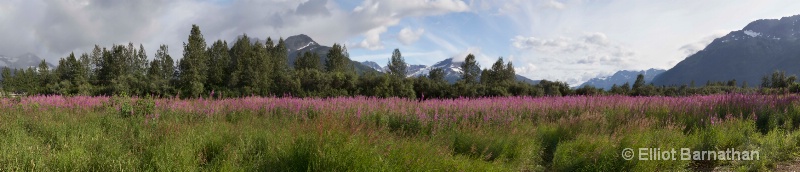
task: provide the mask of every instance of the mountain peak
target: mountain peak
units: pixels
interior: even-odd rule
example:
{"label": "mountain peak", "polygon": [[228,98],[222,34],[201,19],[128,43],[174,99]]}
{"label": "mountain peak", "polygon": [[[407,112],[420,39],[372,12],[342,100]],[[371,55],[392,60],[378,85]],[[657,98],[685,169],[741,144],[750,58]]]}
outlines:
{"label": "mountain peak", "polygon": [[[31,67],[38,67],[38,66],[42,59],[36,55],[32,53],[27,53],[13,57],[5,56],[0,55],[0,67],[4,67],[24,69]],[[46,62],[46,63],[49,67],[54,68],[55,66],[50,62]]]}
{"label": "mountain peak", "polygon": [[360,63],[362,64],[378,71],[379,72],[384,72],[383,67],[380,66],[380,65],[375,62],[371,61],[365,61]]}
{"label": "mountain peak", "polygon": [[749,85],[759,83],[762,76],[767,75],[777,70],[786,71],[787,75],[800,74],[800,63],[797,59],[800,52],[796,47],[800,46],[800,15],[776,19],[763,19],[750,22],[742,30],[733,31],[726,35],[716,39],[702,50],[686,58],[667,71],[652,80],[655,85],[676,85],[687,84],[693,81],[697,83],[736,80],[740,86],[745,80]]}
{"label": "mountain peak", "polygon": [[288,37],[285,41],[285,42],[287,49],[294,50],[300,50],[311,46],[318,45],[320,45],[316,42],[310,37],[304,34],[298,34],[300,35],[296,35]]}
{"label": "mountain peak", "polygon": [[639,74],[643,74],[645,78],[644,78],[646,83],[650,82],[658,75],[666,71],[667,70],[651,68],[647,70],[621,70],[617,72],[610,76],[600,76],[593,78],[577,87],[582,87],[586,85],[590,85],[598,88],[602,88],[606,90],[610,90],[610,89],[614,84],[618,85],[622,85],[625,83],[633,84]]}

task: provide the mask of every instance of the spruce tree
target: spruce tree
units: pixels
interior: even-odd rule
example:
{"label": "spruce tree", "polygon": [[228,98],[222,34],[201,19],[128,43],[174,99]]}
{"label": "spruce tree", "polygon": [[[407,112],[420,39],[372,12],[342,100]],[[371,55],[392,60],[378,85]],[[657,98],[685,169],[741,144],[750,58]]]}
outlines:
{"label": "spruce tree", "polygon": [[205,84],[207,77],[207,64],[206,43],[200,30],[197,25],[193,25],[188,39],[188,43],[184,43],[184,51],[183,58],[180,60],[179,65],[180,74],[178,78],[179,80],[179,88],[187,95],[185,96],[197,97],[201,96],[205,89]]}
{"label": "spruce tree", "polygon": [[400,78],[405,78],[407,75],[407,65],[399,50],[400,49],[395,49],[392,54],[391,58],[388,63],[387,65],[389,69],[388,73],[392,76]]}
{"label": "spruce tree", "polygon": [[475,59],[475,57],[473,54],[469,54],[465,59],[465,60],[460,67],[461,79],[466,83],[470,84],[477,83],[480,76],[481,70],[479,65]]}
{"label": "spruce tree", "polygon": [[230,57],[227,42],[220,40],[214,42],[212,46],[208,49],[209,59],[209,64],[207,85],[211,86],[209,89],[215,90],[218,92],[225,87],[228,81],[228,75],[230,64]]}
{"label": "spruce tree", "polygon": [[352,71],[353,69],[350,63],[349,55],[348,54],[346,48],[338,44],[334,44],[332,48],[328,52],[326,61],[325,65],[328,72],[341,72],[346,73]]}
{"label": "spruce tree", "polygon": [[321,62],[318,54],[314,52],[307,51],[301,54],[300,56],[298,52],[298,57],[294,64],[294,68],[298,71],[303,70],[320,70]]}

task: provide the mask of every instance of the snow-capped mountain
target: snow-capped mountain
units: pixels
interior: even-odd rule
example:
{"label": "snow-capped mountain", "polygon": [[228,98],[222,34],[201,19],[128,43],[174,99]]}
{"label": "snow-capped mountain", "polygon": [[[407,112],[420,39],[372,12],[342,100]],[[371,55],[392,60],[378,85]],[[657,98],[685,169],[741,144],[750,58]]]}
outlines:
{"label": "snow-capped mountain", "polygon": [[[428,74],[432,70],[438,68],[444,68],[445,78],[449,83],[454,83],[461,78],[461,71],[460,67],[463,62],[457,62],[453,61],[453,58],[449,58],[442,61],[438,62],[431,66],[421,70],[414,75]],[[526,77],[517,74],[515,77],[517,81],[522,81],[531,84],[538,84],[540,80],[532,80]]]}
{"label": "snow-capped mountain", "polygon": [[[445,76],[445,80],[450,83],[454,83],[460,79],[461,74],[460,65],[464,62],[454,62],[453,58],[449,58],[442,61],[438,62],[431,66],[421,65],[407,65],[407,77],[416,77],[421,76],[428,75],[431,70],[438,68],[444,69]],[[532,80],[520,75],[516,75],[517,80],[532,84],[537,84],[539,81]],[[367,65],[375,62],[366,61],[361,63]],[[387,67],[382,67],[383,71],[388,71]],[[377,65],[377,63],[374,64]]]}
{"label": "snow-capped mountain", "polygon": [[413,76],[426,75],[432,70],[434,69],[441,68],[444,70],[445,76],[445,80],[446,80],[450,83],[454,83],[458,80],[459,80],[461,75],[461,71],[460,67],[463,62],[455,62],[454,63],[453,58],[449,58],[442,61],[438,62],[431,66],[421,70],[413,74]]}
{"label": "snow-capped mountain", "polygon": [[[331,47],[322,45],[316,42],[310,37],[304,34],[287,37],[284,41],[287,50],[288,56],[287,62],[289,66],[294,66],[294,63],[299,56],[306,52],[314,52],[319,56],[322,63],[325,64],[325,58],[327,54]],[[360,73],[373,70],[373,69],[360,63],[361,62],[351,61],[351,64],[355,67],[356,71]],[[250,37],[250,42],[254,44],[257,40],[262,43],[266,42],[266,40],[253,37]],[[273,38],[273,43],[278,44],[278,39]],[[230,46],[234,45],[232,42]]]}
{"label": "snow-capped mountain", "polygon": [[[420,73],[420,71],[428,67],[425,65],[416,65],[406,64],[406,69],[407,77],[413,77],[425,74],[428,74],[426,73]],[[369,61],[365,61],[360,63],[362,64],[378,71],[378,72],[385,73],[389,71],[388,66],[384,66],[382,67],[375,62]]]}
{"label": "snow-capped mountain", "polygon": [[288,37],[285,41],[286,47],[290,51],[300,51],[305,49],[308,48],[307,50],[311,50],[315,48],[318,48],[322,45],[320,45],[308,36],[303,34],[299,34],[301,35],[296,35]]}
{"label": "snow-capped mountain", "polygon": [[381,73],[385,72],[384,69],[384,67],[382,67],[375,62],[371,61],[365,61],[360,63],[362,64],[373,69],[377,70],[379,72],[383,72]]}
{"label": "snow-capped mountain", "polygon": [[657,75],[667,71],[662,69],[656,69],[650,68],[652,69],[638,71],[628,70],[621,70],[610,76],[601,77],[593,78],[577,87],[582,87],[586,85],[590,85],[598,88],[602,88],[606,90],[610,90],[610,89],[614,84],[618,85],[622,85],[627,82],[631,85],[635,82],[636,79],[639,74],[643,74],[646,83],[650,83]]}
{"label": "snow-capped mountain", "polygon": [[[411,77],[418,76],[425,74],[427,74],[427,72],[423,73],[420,72],[428,67],[429,66],[423,65],[411,65],[407,64],[406,69],[406,71],[407,77]],[[388,69],[388,65],[387,67],[383,67],[386,69]]]}
{"label": "snow-capped mountain", "polygon": [[[12,69],[17,68],[21,69],[25,69],[30,67],[37,68],[42,59],[35,55],[31,53],[27,53],[15,57],[11,57],[0,55],[0,67],[8,67]],[[55,67],[51,62],[47,62],[48,65],[51,69]]]}
{"label": "snow-capped mountain", "polygon": [[800,48],[800,23],[800,15],[777,19],[765,19],[753,21],[740,30],[733,31],[722,37],[716,39],[703,49],[688,57],[667,71],[653,79],[652,83],[656,85],[680,85],[689,84],[693,81],[699,83],[736,80],[740,86],[745,82],[751,85],[755,85],[761,82],[762,76],[769,75],[775,71],[785,71],[787,75],[800,75]]}

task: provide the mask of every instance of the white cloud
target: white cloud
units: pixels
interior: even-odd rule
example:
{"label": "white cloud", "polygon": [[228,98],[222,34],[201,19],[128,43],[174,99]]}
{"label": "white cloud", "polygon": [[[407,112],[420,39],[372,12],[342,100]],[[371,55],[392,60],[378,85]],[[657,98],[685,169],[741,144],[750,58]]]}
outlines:
{"label": "white cloud", "polygon": [[[535,79],[545,79],[565,81],[571,85],[577,85],[601,73],[609,73],[621,69],[627,68],[636,63],[635,57],[636,53],[622,44],[614,41],[605,34],[601,32],[586,32],[573,37],[561,36],[550,38],[531,37],[517,36],[511,39],[511,46],[529,57],[525,58],[514,57],[515,64],[536,64],[537,68],[532,69],[520,67],[518,73],[522,75]],[[577,76],[575,72],[581,72]]]}
{"label": "white cloud", "polygon": [[565,4],[562,3],[555,0],[549,0],[545,2],[543,6],[546,8],[550,8],[560,10],[565,8],[566,7]]}
{"label": "white cloud", "polygon": [[[358,15],[360,19],[373,23],[379,24],[379,26],[375,27],[364,33],[365,39],[358,44],[357,48],[365,48],[371,50],[379,50],[384,48],[379,36],[386,32],[388,27],[396,26],[402,18],[409,17],[419,17],[439,15],[455,12],[464,12],[470,9],[462,0],[394,0],[380,1],[366,0],[354,9],[353,13]],[[414,38],[418,39],[422,33],[413,32],[409,35],[403,35],[401,30],[400,40],[405,44],[409,44],[416,39],[405,39],[404,36],[411,36],[405,38]]]}
{"label": "white cloud", "polygon": [[383,44],[380,39],[380,34],[384,32],[386,32],[387,28],[385,27],[379,27],[368,31],[364,34],[366,38],[361,42],[359,43],[357,47],[361,48],[365,48],[371,50],[377,50],[382,49],[384,48]]}
{"label": "white cloud", "polygon": [[562,37],[547,39],[535,37],[531,37],[517,36],[511,39],[511,46],[519,50],[534,50],[539,52],[560,54],[583,53],[592,53],[598,51],[605,51],[617,53],[613,55],[626,55],[631,53],[629,52],[619,52],[624,50],[620,45],[611,43],[605,34],[598,32],[594,32],[592,33],[586,33],[576,38]]}
{"label": "white cloud", "polygon": [[579,64],[601,64],[606,65],[613,64],[617,64],[625,62],[625,58],[617,56],[613,57],[612,57],[608,55],[590,55],[585,58],[586,59],[581,59],[576,62]]}
{"label": "white cloud", "polygon": [[679,50],[683,52],[685,56],[690,56],[703,49],[714,40],[714,39],[719,38],[727,34],[728,32],[729,31],[719,30],[714,32],[708,36],[704,37],[699,40],[695,42],[684,45],[679,48]]}
{"label": "white cloud", "polygon": [[193,0],[156,0],[134,1],[79,0],[61,1],[39,0],[9,0],[0,2],[0,37],[4,40],[19,40],[10,42],[0,42],[0,53],[12,55],[33,52],[51,61],[72,51],[79,53],[92,50],[93,45],[110,46],[111,44],[132,42],[136,44],[142,43],[152,54],[159,44],[168,44],[172,49],[172,55],[180,58],[182,43],[185,42],[192,23],[199,25],[207,41],[222,39],[232,41],[236,36],[246,33],[251,36],[263,39],[268,36],[277,37],[286,37],[298,34],[306,34],[323,44],[328,45],[354,38],[364,37],[355,47],[362,47],[375,50],[384,48],[381,37],[389,28],[398,25],[402,19],[413,17],[421,17],[466,11],[470,9],[462,0],[387,0],[377,1],[369,0],[359,3],[355,9],[346,9],[331,0],[306,0],[302,1],[270,0],[257,1],[245,0],[217,1]]}
{"label": "white cloud", "polygon": [[596,32],[592,33],[587,33],[583,38],[585,42],[589,44],[593,44],[601,46],[604,46],[609,44],[609,41],[606,35],[602,33]]}
{"label": "white cloud", "polygon": [[538,68],[537,66],[532,63],[527,63],[523,65],[525,66],[521,66],[517,67],[515,63],[515,65],[514,70],[515,68],[515,73],[522,74],[528,74],[535,73]]}
{"label": "white cloud", "polygon": [[413,30],[411,28],[407,27],[401,30],[398,35],[398,38],[403,44],[408,45],[409,45],[417,41],[421,37],[424,32],[424,29],[420,28]]}
{"label": "white cloud", "polygon": [[463,62],[469,54],[476,56],[476,61],[479,57],[480,56],[486,56],[481,53],[481,48],[479,47],[469,47],[464,50],[455,55],[455,56],[453,59],[453,61],[458,62]]}

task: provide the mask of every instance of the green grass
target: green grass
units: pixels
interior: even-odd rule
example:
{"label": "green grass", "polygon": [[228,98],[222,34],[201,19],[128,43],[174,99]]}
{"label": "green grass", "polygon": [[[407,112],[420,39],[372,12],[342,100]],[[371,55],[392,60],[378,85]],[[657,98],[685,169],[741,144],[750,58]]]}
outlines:
{"label": "green grass", "polygon": [[[695,170],[725,166],[739,171],[768,170],[779,162],[793,158],[800,146],[800,135],[791,121],[767,118],[768,131],[763,133],[759,121],[748,119],[734,119],[696,129],[688,130],[680,123],[663,122],[659,119],[644,117],[617,123],[611,111],[594,114],[567,114],[539,119],[520,120],[503,124],[481,124],[478,119],[459,124],[427,122],[402,114],[366,114],[361,118],[312,112],[304,116],[286,117],[284,110],[265,112],[236,111],[217,114],[211,116],[160,110],[158,118],[142,115],[121,115],[115,108],[98,108],[91,110],[59,109],[46,109],[32,113],[21,108],[0,109],[0,162],[0,171],[652,171]],[[740,150],[757,150],[761,152],[761,161],[650,161],[624,160],[619,153],[625,148],[649,148],[678,149],[684,147],[700,150],[724,150],[731,147]]]}

